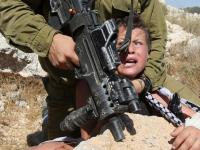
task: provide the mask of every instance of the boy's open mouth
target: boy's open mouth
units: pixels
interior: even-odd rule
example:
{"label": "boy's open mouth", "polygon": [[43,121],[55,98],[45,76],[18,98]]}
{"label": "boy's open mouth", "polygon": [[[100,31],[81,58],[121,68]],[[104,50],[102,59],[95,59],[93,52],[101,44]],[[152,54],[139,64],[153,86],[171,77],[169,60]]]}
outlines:
{"label": "boy's open mouth", "polygon": [[126,59],[123,63],[125,67],[130,67],[135,65],[138,61],[136,58],[126,58]]}

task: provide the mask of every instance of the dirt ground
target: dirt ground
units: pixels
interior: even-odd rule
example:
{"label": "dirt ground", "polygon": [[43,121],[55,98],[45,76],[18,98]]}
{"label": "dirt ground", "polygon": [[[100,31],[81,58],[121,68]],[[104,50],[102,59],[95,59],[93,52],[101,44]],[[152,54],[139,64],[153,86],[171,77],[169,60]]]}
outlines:
{"label": "dirt ground", "polygon": [[41,126],[41,115],[42,105],[44,102],[45,96],[46,94],[44,90],[43,85],[40,78],[36,77],[24,78],[18,75],[8,74],[2,74],[1,72],[0,77],[0,109],[0,150],[22,150],[28,148],[26,141],[26,136],[39,130]]}

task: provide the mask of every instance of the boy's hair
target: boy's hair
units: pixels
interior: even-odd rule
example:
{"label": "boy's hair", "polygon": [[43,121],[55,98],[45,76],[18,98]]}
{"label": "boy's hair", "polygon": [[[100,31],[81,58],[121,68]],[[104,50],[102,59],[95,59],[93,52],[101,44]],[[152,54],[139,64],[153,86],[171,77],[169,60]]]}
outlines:
{"label": "boy's hair", "polygon": [[[151,38],[149,30],[146,26],[144,22],[140,17],[138,14],[134,14],[133,17],[133,23],[132,30],[135,28],[139,28],[145,32],[146,37],[146,41],[148,45],[148,48],[150,51],[151,47]],[[127,27],[128,21],[128,16],[126,16],[122,18],[117,18],[116,21],[116,25],[117,23],[118,27],[122,25],[125,25],[123,26]]]}

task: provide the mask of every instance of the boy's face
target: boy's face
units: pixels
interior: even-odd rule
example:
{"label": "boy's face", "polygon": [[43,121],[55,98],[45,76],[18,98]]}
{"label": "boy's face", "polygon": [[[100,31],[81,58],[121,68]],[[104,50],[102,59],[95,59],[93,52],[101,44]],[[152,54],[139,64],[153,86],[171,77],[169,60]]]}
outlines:
{"label": "boy's face", "polygon": [[[134,79],[138,74],[142,72],[144,68],[147,61],[148,55],[148,46],[146,40],[146,36],[145,32],[141,29],[140,28],[136,28],[132,30],[132,34],[130,44],[128,48],[128,52],[126,53],[122,53],[120,54],[120,58],[122,63],[118,67],[118,72],[120,75],[128,77],[130,79]],[[119,28],[116,47],[118,48],[123,42],[125,37],[126,31],[126,27],[122,25]]]}

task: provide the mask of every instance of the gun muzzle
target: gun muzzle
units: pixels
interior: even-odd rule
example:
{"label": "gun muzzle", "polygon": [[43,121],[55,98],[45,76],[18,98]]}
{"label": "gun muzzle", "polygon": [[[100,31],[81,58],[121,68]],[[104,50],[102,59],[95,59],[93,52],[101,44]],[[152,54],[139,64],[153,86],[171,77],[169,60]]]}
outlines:
{"label": "gun muzzle", "polygon": [[123,134],[124,125],[122,121],[119,116],[115,116],[111,118],[110,118],[108,123],[108,127],[110,130],[115,140],[115,141],[119,142],[117,141],[123,141],[121,140],[125,139],[124,132]]}

